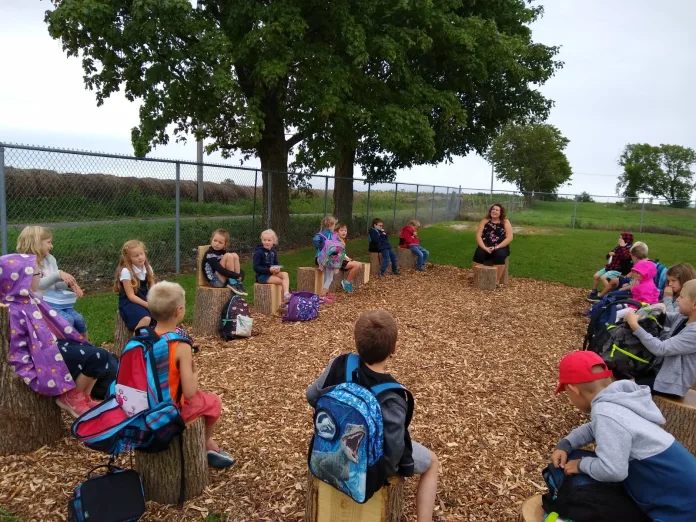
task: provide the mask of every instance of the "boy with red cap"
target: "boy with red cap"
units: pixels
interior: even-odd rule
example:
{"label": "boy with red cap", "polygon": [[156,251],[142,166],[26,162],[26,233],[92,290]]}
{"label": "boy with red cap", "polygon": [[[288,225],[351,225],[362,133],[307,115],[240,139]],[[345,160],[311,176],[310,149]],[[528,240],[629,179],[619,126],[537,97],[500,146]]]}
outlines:
{"label": "boy with red cap", "polygon": [[[566,475],[584,473],[601,482],[623,482],[628,493],[642,510],[654,521],[689,522],[696,520],[696,458],[659,425],[665,424],[665,419],[652,400],[649,388],[626,380],[613,382],[612,373],[598,354],[588,351],[578,351],[567,355],[560,361],[557,393],[566,392],[572,404],[584,413],[592,415],[590,422],[577,428],[559,442],[552,456],[553,465],[564,469]],[[567,461],[568,455],[572,450],[581,448],[592,442],[596,442],[596,456]]]}

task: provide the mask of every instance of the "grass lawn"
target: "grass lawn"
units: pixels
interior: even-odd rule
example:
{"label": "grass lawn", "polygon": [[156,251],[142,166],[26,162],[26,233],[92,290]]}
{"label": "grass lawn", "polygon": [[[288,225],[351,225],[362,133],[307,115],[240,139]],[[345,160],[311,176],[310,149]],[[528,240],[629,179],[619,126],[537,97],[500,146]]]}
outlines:
{"label": "grass lawn", "polygon": [[[548,234],[532,234],[518,233],[513,243],[510,268],[512,276],[559,282],[575,287],[587,287],[591,281],[591,275],[604,265],[604,255],[615,246],[618,234],[614,231],[555,229]],[[471,266],[471,260],[476,246],[473,230],[455,230],[444,223],[423,229],[420,234],[423,245],[431,252],[431,262],[438,264],[444,264],[467,268]],[[117,304],[117,295],[113,293],[101,293],[87,296],[78,302],[77,310],[84,315],[90,328],[90,339],[96,344],[112,341],[113,337],[113,325]],[[689,262],[696,265],[696,238],[654,234],[641,234],[636,237],[649,245],[652,260],[658,258],[667,266],[680,262]],[[301,266],[311,266],[314,254],[314,248],[306,248],[287,252],[280,252],[279,256],[285,271],[289,272],[292,289],[295,284],[297,268]],[[187,322],[191,322],[194,304],[196,279],[195,274],[187,274],[171,279],[180,283],[187,291]],[[348,254],[357,259],[368,260],[367,239],[357,239],[348,242]],[[253,304],[253,272],[250,262],[242,265],[248,276],[247,289],[250,293],[247,300]],[[392,245],[398,244],[396,237],[392,236]]]}
{"label": "grass lawn", "polygon": [[9,513],[0,507],[0,522],[23,522],[18,518]]}

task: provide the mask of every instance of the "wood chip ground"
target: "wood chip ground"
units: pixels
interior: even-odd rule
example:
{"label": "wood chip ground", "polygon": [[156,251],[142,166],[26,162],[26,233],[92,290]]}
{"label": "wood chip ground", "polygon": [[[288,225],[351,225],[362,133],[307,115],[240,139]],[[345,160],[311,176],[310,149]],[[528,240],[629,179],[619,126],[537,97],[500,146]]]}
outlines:
{"label": "wood chip ground", "polygon": [[[413,438],[435,451],[442,464],[436,513],[441,521],[515,521],[523,499],[544,489],[540,472],[555,443],[583,420],[563,396],[553,397],[558,361],[565,353],[580,347],[586,323],[578,316],[583,306],[583,291],[561,285],[514,278],[507,287],[489,293],[471,287],[471,271],[435,266],[424,273],[411,272],[371,282],[351,296],[340,294],[335,304],[323,306],[318,319],[308,323],[281,323],[280,319],[255,316],[255,337],[227,343],[214,339],[200,339],[199,362],[202,388],[222,396],[223,414],[217,437],[220,444],[238,460],[234,467],[225,471],[211,471],[210,485],[202,496],[185,504],[184,509],[150,503],[144,521],[201,521],[211,513],[223,514],[218,520],[241,521],[301,521],[304,513],[307,444],[312,431],[311,412],[303,392],[332,357],[353,349],[352,328],[361,312],[379,307],[390,311],[399,321],[398,351],[389,364],[390,371],[414,393],[416,408],[410,432]],[[66,521],[66,504],[73,490],[91,467],[107,461],[103,455],[87,450],[69,436],[28,456],[0,456],[0,505],[27,521]],[[404,520],[414,520],[415,479],[407,481],[407,508]],[[128,455],[120,461],[130,464]]]}

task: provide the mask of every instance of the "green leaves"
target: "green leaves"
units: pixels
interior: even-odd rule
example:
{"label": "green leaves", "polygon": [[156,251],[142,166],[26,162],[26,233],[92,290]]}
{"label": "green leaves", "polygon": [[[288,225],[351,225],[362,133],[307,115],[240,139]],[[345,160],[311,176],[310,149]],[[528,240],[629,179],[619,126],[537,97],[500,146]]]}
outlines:
{"label": "green leaves", "polygon": [[548,124],[532,124],[523,126],[511,125],[506,126],[500,136],[495,139],[488,155],[495,168],[497,178],[516,185],[521,192],[532,192],[553,193],[563,184],[570,180],[573,172],[563,151],[569,142],[556,127]]}
{"label": "green leaves", "polygon": [[696,163],[696,152],[690,148],[674,145],[666,145],[654,146],[647,144],[628,144],[624,150],[619,160],[619,164],[624,168],[624,172],[620,177],[617,186],[617,193],[629,198],[637,198],[640,193],[645,193],[654,197],[666,199],[672,207],[687,207],[694,187],[694,173],[692,168]]}

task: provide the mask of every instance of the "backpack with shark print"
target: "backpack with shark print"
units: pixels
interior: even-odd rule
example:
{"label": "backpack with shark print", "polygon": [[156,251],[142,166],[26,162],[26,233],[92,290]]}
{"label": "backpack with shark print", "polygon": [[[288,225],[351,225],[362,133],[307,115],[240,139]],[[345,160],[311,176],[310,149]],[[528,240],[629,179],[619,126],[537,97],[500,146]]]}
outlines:
{"label": "backpack with shark print", "polygon": [[388,390],[401,390],[411,397],[407,389],[397,382],[384,383],[368,388],[352,382],[353,373],[359,365],[359,357],[355,354],[350,354],[346,361],[346,380],[318,399],[314,416],[314,433],[309,449],[308,462],[311,473],[317,478],[341,491],[359,503],[365,503],[385,484],[386,478],[383,462],[383,447],[384,441],[382,411],[377,397]]}

